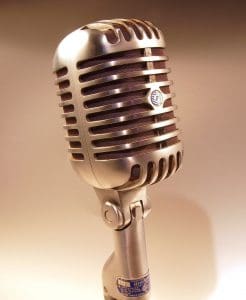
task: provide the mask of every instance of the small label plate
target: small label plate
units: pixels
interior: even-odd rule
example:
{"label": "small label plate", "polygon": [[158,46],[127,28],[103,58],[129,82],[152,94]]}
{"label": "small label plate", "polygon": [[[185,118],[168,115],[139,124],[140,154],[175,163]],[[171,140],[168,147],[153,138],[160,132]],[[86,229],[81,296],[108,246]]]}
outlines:
{"label": "small label plate", "polygon": [[127,297],[137,297],[142,296],[146,294],[150,291],[150,281],[149,274],[145,275],[145,276],[138,279],[131,279],[117,278],[117,285],[118,291],[122,294]]}

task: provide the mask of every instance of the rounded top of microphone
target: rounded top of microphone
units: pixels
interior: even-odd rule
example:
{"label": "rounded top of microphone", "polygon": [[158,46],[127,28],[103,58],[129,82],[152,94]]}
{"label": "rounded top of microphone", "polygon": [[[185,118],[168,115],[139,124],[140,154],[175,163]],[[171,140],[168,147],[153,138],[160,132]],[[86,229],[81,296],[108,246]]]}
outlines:
{"label": "rounded top of microphone", "polygon": [[56,54],[54,57],[53,68],[55,70],[59,69],[62,63],[68,63],[76,57],[76,60],[81,61],[111,53],[122,51],[125,51],[136,48],[161,47],[165,47],[165,42],[161,31],[149,21],[146,21],[134,19],[113,19],[111,20],[102,20],[82,26],[65,37],[60,43],[57,49]]}
{"label": "rounded top of microphone", "polygon": [[123,39],[126,41],[131,41],[132,39],[143,40],[146,38],[151,39],[162,40],[162,34],[160,30],[155,26],[151,22],[137,19],[122,19],[118,18],[116,19],[106,20],[102,20],[88,24],[82,27],[81,30],[86,30],[86,29],[98,31],[105,35],[109,43],[113,44],[117,44]]}

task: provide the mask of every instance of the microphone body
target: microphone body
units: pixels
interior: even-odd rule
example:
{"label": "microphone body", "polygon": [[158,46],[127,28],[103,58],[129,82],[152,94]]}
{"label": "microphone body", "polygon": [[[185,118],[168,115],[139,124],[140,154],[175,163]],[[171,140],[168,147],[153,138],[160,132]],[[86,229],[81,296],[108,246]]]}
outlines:
{"label": "microphone body", "polygon": [[56,83],[59,87],[60,105],[63,109],[62,115],[65,119],[66,140],[69,144],[69,151],[71,163],[78,175],[94,187],[101,203],[103,219],[110,228],[114,229],[115,241],[115,251],[104,266],[103,277],[105,299],[125,300],[130,299],[150,299],[150,286],[144,232],[143,220],[150,211],[150,203],[146,196],[146,186],[167,178],[174,174],[181,166],[183,150],[177,127],[177,119],[174,113],[176,107],[172,102],[173,95],[170,90],[171,81],[166,77],[170,70],[166,66],[165,42],[161,31],[150,22],[133,19],[114,19],[95,22],[77,29],[62,40],[58,47],[54,58],[53,69],[57,76]]}

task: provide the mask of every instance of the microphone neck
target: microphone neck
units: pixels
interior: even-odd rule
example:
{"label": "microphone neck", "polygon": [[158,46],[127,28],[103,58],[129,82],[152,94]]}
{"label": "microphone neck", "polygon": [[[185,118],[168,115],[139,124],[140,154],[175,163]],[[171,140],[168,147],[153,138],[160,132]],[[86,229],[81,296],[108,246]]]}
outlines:
{"label": "microphone neck", "polygon": [[146,196],[146,186],[126,191],[106,190],[102,190],[95,188],[97,194],[100,200],[102,207],[102,215],[105,222],[110,228],[114,229],[114,240],[115,250],[104,266],[103,271],[103,279],[105,299],[108,300],[114,299],[121,300],[132,299],[132,297],[140,297],[144,300],[149,299],[150,285],[148,263],[147,257],[144,224],[144,219],[150,211],[150,204]]}
{"label": "microphone neck", "polygon": [[146,186],[121,191],[112,189],[104,189],[94,188],[99,199],[101,204],[102,210],[102,216],[105,223],[111,228],[115,230],[121,230],[129,226],[134,218],[135,213],[133,208],[137,204],[141,206],[143,217],[144,218],[150,213],[151,209],[150,203],[146,195]]}

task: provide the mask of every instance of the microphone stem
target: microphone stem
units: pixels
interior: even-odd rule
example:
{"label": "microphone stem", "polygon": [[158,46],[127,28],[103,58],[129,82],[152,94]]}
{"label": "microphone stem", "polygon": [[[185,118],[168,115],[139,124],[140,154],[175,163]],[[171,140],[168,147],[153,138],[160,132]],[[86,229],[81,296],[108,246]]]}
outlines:
{"label": "microphone stem", "polygon": [[144,219],[151,209],[146,197],[146,187],[130,191],[119,192],[115,191],[96,190],[103,205],[103,214],[104,220],[114,231],[114,251],[105,264],[103,270],[103,280],[105,300],[149,300],[150,294],[150,285],[145,236]]}
{"label": "microphone stem", "polygon": [[142,214],[140,211],[142,207],[136,205],[135,209],[138,216],[134,216],[129,226],[124,229],[120,230],[115,230],[114,232],[115,254],[115,258],[118,264],[118,267],[121,272],[121,276],[128,278],[138,278],[148,273],[148,268],[146,248],[144,222]]}

